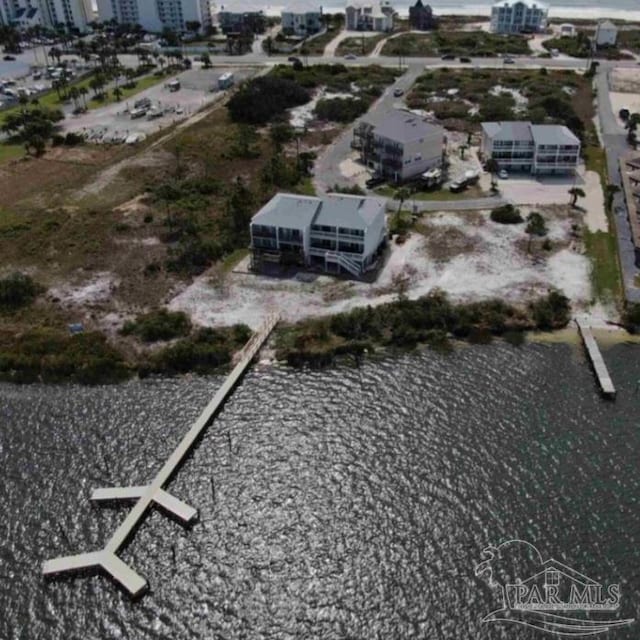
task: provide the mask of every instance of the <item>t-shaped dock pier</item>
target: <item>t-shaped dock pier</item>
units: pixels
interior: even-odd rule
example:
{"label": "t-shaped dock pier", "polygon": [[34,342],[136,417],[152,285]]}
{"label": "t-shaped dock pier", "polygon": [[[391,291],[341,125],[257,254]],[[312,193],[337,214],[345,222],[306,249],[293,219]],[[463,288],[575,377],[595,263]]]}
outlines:
{"label": "t-shaped dock pier", "polygon": [[132,533],[149,508],[155,504],[185,524],[193,523],[198,517],[197,510],[183,502],[163,489],[232,390],[275,327],[279,319],[279,314],[271,314],[240,352],[238,362],[202,413],[186,434],[150,484],[145,486],[103,488],[95,490],[90,499],[94,501],[136,501],[126,518],[117,529],[103,550],[48,560],[43,564],[43,575],[48,576],[90,570],[101,570],[110,576],[134,598],[142,594],[149,588],[146,579],[139,575],[118,557],[117,553]]}

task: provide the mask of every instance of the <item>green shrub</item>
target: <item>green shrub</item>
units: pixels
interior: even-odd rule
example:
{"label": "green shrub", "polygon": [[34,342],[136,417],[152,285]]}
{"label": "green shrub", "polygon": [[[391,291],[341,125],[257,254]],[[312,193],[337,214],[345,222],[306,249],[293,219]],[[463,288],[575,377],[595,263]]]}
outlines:
{"label": "green shrub", "polygon": [[209,373],[230,362],[233,353],[244,345],[251,335],[251,330],[245,325],[236,325],[229,328],[214,329],[206,328],[198,330],[194,335],[183,339],[163,349],[152,356],[149,365],[149,371],[154,372],[161,372],[174,374],[190,372]]}
{"label": "green shrub", "polygon": [[626,305],[623,316],[623,322],[630,333],[637,333],[640,328],[640,303],[630,303]]}
{"label": "green shrub", "polygon": [[227,105],[232,121],[252,124],[265,124],[276,116],[284,113],[286,109],[304,104],[312,98],[309,91],[293,80],[270,75],[252,79],[246,83],[232,96]]}
{"label": "green shrub", "polygon": [[570,319],[570,306],[569,299],[557,290],[553,290],[545,297],[530,303],[529,307],[536,327],[541,330],[552,330],[561,328],[567,325]]}
{"label": "green shrub", "polygon": [[28,275],[16,272],[3,279],[0,279],[0,310],[13,310],[30,304],[43,289]]}
{"label": "green shrub", "polygon": [[172,312],[165,309],[159,309],[140,316],[136,320],[125,323],[121,331],[123,335],[135,335],[145,342],[152,342],[168,340],[178,337],[188,335],[191,330],[191,323],[189,317],[183,312]]}
{"label": "green shrub", "polygon": [[132,374],[121,353],[107,343],[104,335],[94,332],[90,332],[73,335],[50,329],[34,329],[17,335],[0,334],[0,379],[18,383],[43,382],[78,382],[84,384],[113,383],[127,378]]}
{"label": "green shrub", "polygon": [[367,102],[359,98],[334,98],[330,99],[320,99],[316,105],[315,110],[316,116],[320,119],[343,123],[351,122],[367,111],[368,107]]}
{"label": "green shrub", "polygon": [[523,219],[520,213],[519,209],[510,204],[506,204],[491,211],[490,217],[492,221],[502,224],[517,224],[523,222]]}
{"label": "green shrub", "polygon": [[540,213],[536,212],[531,212],[527,217],[526,233],[532,235],[543,236],[547,235],[547,228],[546,223],[543,217]]}

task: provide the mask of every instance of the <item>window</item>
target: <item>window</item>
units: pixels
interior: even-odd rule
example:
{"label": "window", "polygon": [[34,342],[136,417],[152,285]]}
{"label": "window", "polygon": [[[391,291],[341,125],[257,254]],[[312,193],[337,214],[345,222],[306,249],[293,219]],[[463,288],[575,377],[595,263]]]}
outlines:
{"label": "window", "polygon": [[558,586],[560,581],[560,575],[558,571],[552,570],[548,570],[545,575],[545,585]]}

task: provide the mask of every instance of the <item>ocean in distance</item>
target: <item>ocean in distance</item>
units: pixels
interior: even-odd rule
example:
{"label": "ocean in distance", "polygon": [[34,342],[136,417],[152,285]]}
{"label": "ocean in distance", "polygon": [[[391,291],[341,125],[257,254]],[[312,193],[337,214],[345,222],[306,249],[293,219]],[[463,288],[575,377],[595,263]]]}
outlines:
{"label": "ocean in distance", "polygon": [[[549,8],[549,18],[584,19],[596,19],[605,17],[626,20],[640,20],[640,3],[636,0],[609,0],[605,2],[596,0],[549,0],[544,2]],[[222,9],[242,11],[263,9],[267,14],[279,16],[283,9],[297,10],[316,9],[321,5],[325,13],[344,12],[347,0],[341,3],[334,0],[293,0],[273,4],[259,0],[227,0],[214,4],[214,13]],[[489,0],[483,2],[476,0],[466,3],[453,0],[436,0],[428,2],[436,14],[480,16],[489,16],[493,2]],[[415,3],[415,0],[392,0],[392,5],[400,15],[407,15],[409,6]]]}
{"label": "ocean in distance", "polygon": [[528,344],[518,348],[499,342],[488,346],[461,346],[448,355],[425,349],[409,354],[366,359],[360,368],[342,366],[316,371],[257,365],[250,371],[170,485],[170,492],[200,510],[201,520],[188,532],[158,512],[151,512],[121,557],[150,582],[151,592],[136,604],[100,575],[46,583],[39,572],[45,559],[102,548],[127,511],[92,507],[87,499],[93,487],[148,483],[221,382],[221,376],[132,381],[118,386],[92,387],[0,384],[0,639],[5,640],[237,640],[308,640],[501,639],[540,640],[547,636],[530,629],[482,623],[482,617],[498,607],[496,591],[473,572],[486,546],[517,537],[602,584],[619,583],[622,601],[615,617],[637,619],[633,625],[606,634],[612,640],[638,640],[640,625],[640,484],[638,411],[640,370],[637,345],[618,344],[603,351],[619,394],[615,402],[602,400],[581,346],[565,344]]}

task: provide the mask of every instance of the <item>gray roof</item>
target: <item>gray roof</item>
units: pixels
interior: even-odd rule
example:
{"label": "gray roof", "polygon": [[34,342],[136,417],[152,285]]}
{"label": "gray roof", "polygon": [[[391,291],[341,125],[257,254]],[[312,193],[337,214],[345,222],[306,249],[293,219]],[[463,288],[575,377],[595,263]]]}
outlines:
{"label": "gray roof", "polygon": [[428,123],[421,117],[409,111],[401,109],[393,109],[372,120],[366,120],[367,123],[372,125],[375,129],[374,134],[389,139],[402,144],[429,137],[436,135],[440,135],[444,136],[444,130],[439,126]]}
{"label": "gray roof", "polygon": [[328,194],[321,198],[292,194],[278,193],[254,215],[251,222],[255,224],[303,230],[312,224],[332,226],[340,226],[359,229],[366,229],[377,217],[381,211],[385,211],[386,199],[382,198],[342,194]]}
{"label": "gray roof", "polygon": [[545,144],[552,145],[556,144],[565,145],[580,145],[579,139],[564,125],[532,125],[531,129],[534,141],[536,145]]}
{"label": "gray roof", "polygon": [[536,145],[545,144],[578,145],[580,142],[578,138],[564,125],[534,125],[526,121],[514,121],[510,122],[486,122],[482,123],[483,131],[494,141],[498,140],[511,141],[533,141]]}
{"label": "gray roof", "polygon": [[322,201],[317,197],[278,193],[254,215],[251,222],[257,224],[295,229],[305,229],[310,225]]}
{"label": "gray roof", "polygon": [[486,122],[482,123],[483,131],[493,140],[503,140],[532,141],[533,137],[531,131],[532,126],[530,122],[522,121],[508,121],[504,122]]}
{"label": "gray roof", "polygon": [[600,21],[599,26],[600,28],[611,29],[617,29],[616,25],[609,20],[605,20],[601,22]]}
{"label": "gray roof", "polygon": [[386,204],[386,200],[381,198],[342,194],[329,194],[323,198],[323,202],[312,224],[332,226],[340,226],[359,229],[366,229],[377,217],[381,210],[384,214]]}

